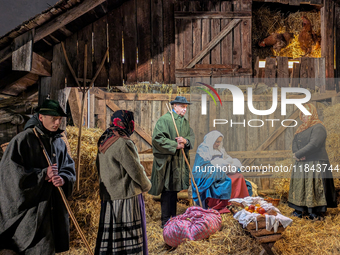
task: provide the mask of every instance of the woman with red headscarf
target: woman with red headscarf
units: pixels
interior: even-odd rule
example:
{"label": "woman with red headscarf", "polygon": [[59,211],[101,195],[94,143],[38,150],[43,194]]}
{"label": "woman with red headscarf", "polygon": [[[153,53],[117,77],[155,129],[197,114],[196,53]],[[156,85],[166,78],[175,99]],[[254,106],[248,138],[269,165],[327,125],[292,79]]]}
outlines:
{"label": "woman with red headscarf", "polygon": [[314,105],[310,104],[303,105],[312,115],[304,115],[301,111],[299,116],[302,123],[298,128],[294,137],[292,148],[296,162],[292,172],[288,201],[288,205],[295,210],[292,215],[302,218],[304,215],[309,216],[309,219],[321,219],[322,214],[325,213],[328,207],[337,208],[336,195],[332,173],[330,166],[327,152],[325,147],[327,135],[326,130],[322,122],[318,117],[317,111]]}
{"label": "woman with red headscarf", "polygon": [[140,162],[137,150],[135,145],[130,138],[134,130],[134,121],[132,112],[124,110],[115,111],[111,118],[110,127],[103,133],[98,142],[98,153],[96,162],[100,181],[100,187],[101,209],[99,227],[95,252],[96,255],[103,254],[148,254],[146,232],[145,208],[142,193],[150,190],[151,184],[145,173],[144,169]]}

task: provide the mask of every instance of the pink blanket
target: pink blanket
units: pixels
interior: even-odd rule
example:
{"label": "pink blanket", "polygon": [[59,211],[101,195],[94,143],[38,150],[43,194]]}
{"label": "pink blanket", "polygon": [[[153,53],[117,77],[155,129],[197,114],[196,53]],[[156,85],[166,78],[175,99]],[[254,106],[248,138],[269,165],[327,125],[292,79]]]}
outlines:
{"label": "pink blanket", "polygon": [[222,224],[221,215],[216,210],[210,209],[204,209],[200,207],[194,206],[187,209],[185,213],[172,218],[165,224],[163,232],[163,237],[165,242],[169,245],[173,247],[177,247],[180,243],[186,240],[201,240],[206,238],[221,229]]}

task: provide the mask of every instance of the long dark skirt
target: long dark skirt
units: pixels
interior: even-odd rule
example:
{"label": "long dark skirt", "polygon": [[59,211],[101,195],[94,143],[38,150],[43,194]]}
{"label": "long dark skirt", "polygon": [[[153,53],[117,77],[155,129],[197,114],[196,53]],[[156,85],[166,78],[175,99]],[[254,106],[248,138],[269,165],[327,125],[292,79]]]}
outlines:
{"label": "long dark skirt", "polygon": [[95,251],[95,255],[122,254],[148,254],[147,244],[145,210],[142,194],[128,199],[108,201],[102,201],[101,206],[101,210],[99,226]]}
{"label": "long dark skirt", "polygon": [[[329,169],[329,161],[300,161],[295,164],[295,172],[293,168],[290,184],[290,187],[288,201],[288,205],[296,210],[311,213],[319,213],[326,212],[327,207],[333,208],[337,208],[336,195],[332,173]],[[327,164],[326,170],[324,171],[325,164]]]}

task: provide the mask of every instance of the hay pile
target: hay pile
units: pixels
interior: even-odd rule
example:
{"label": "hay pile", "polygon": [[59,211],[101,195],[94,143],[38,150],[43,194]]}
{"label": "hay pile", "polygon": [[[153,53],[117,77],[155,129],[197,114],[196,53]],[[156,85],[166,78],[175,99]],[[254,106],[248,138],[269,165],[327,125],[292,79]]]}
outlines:
{"label": "hay pile", "polygon": [[[97,172],[95,163],[97,152],[97,142],[103,131],[100,129],[90,129],[82,128],[81,164],[81,168],[80,191],[74,191],[72,199],[69,203],[74,214],[90,245],[94,250],[98,227],[100,212],[99,185]],[[87,254],[87,250],[73,224],[71,222],[70,251],[63,253],[64,254]],[[66,128],[67,136],[71,150],[71,155],[74,161],[77,162],[76,153],[77,155],[78,132],[78,128],[69,126]]]}
{"label": "hay pile", "polygon": [[[301,49],[298,41],[298,37],[302,27],[302,23],[301,16],[306,16],[311,21],[313,30],[319,37],[321,34],[320,12],[315,11],[311,12],[303,11],[299,11],[287,14],[281,12],[280,10],[276,11],[271,11],[267,6],[263,6],[253,11],[252,22],[252,43],[254,59],[258,56],[261,60],[271,56],[278,56],[294,58],[298,58],[305,55]],[[278,52],[274,51],[272,47],[266,47],[262,48],[258,46],[258,42],[259,42],[273,33],[282,33],[285,32],[289,32],[295,34],[289,45],[282,49]],[[321,57],[321,47],[308,55],[308,56],[317,58]]]}
{"label": "hay pile", "polygon": [[[149,254],[252,254],[259,254],[262,248],[254,239],[249,236],[233,218],[231,214],[226,214],[222,215],[223,225],[222,230],[216,233],[205,240],[184,242],[176,248],[171,248],[164,243],[160,221],[161,211],[160,206],[160,202],[156,202],[149,194],[144,195],[146,211]],[[340,236],[340,218],[339,209],[329,210],[329,214],[324,222],[314,222],[303,219],[293,218],[294,221],[292,226],[287,228],[283,234],[283,238],[275,243],[275,249],[282,254],[306,254],[307,251],[311,254],[339,254],[340,250],[340,244],[338,240]],[[82,173],[81,187],[80,192],[75,192],[70,204],[73,211],[93,250],[94,249],[98,226],[100,207],[100,202],[98,194],[98,188],[97,171],[95,165],[95,160],[97,151],[96,144],[98,139],[103,131],[99,129],[84,129],[83,133],[82,160],[82,165],[81,169]],[[75,254],[84,255],[88,253],[85,247],[71,223],[71,250],[62,254]],[[74,127],[68,127],[67,132],[73,158],[75,159],[78,129]],[[289,217],[293,209],[282,203],[278,207],[284,215]],[[188,207],[187,203],[178,203],[177,213],[182,215]],[[287,186],[281,189],[287,190]]]}

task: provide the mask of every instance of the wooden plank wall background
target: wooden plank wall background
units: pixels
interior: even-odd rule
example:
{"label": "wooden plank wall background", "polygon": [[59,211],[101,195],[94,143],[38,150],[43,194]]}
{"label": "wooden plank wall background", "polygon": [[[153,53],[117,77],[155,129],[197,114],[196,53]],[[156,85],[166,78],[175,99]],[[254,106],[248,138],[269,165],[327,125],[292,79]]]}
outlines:
{"label": "wooden plank wall background", "polygon": [[[69,60],[77,75],[80,79],[84,77],[84,54],[85,44],[87,44],[87,79],[91,79],[97,70],[104,55],[108,46],[109,48],[109,56],[95,83],[96,87],[119,86],[123,85],[123,81],[127,84],[135,84],[139,82],[147,82],[171,84],[175,84],[175,63],[174,4],[175,0],[129,0],[111,11],[105,16],[77,32],[65,40],[65,45]],[[58,74],[65,75],[67,79],[67,86],[76,86],[76,85],[68,69]]]}

